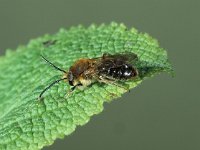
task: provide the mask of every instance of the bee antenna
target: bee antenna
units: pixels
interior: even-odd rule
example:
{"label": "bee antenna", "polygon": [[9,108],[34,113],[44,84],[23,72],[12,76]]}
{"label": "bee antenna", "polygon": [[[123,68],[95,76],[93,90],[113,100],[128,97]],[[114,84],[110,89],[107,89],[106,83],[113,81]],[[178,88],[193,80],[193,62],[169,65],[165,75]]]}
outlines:
{"label": "bee antenna", "polygon": [[58,83],[63,80],[68,79],[66,78],[63,78],[56,80],[53,82],[43,90],[40,94],[38,98],[40,99],[38,100],[41,100],[44,93],[48,90],[54,85]]}
{"label": "bee antenna", "polygon": [[41,56],[42,58],[53,67],[57,70],[58,70],[64,73],[68,73],[66,71],[58,67],[48,60],[42,55]]}

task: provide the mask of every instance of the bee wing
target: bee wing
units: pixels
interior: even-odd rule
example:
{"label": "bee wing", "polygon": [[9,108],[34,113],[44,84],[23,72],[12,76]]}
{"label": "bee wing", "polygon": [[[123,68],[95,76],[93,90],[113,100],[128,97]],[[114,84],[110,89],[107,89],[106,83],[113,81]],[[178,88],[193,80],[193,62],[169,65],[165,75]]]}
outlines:
{"label": "bee wing", "polygon": [[132,63],[138,60],[138,56],[134,53],[130,52],[123,52],[125,53],[120,53],[112,55],[107,53],[103,54],[103,55],[102,59],[119,60],[127,62]]}

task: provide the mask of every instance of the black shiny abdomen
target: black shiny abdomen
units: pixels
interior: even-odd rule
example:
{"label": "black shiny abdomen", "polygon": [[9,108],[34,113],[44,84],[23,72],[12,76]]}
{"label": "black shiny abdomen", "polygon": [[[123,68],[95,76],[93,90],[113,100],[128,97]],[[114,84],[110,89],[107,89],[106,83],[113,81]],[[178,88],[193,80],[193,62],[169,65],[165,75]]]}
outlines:
{"label": "black shiny abdomen", "polygon": [[132,77],[133,70],[132,66],[128,65],[129,64],[125,64],[123,65],[115,68],[111,68],[107,70],[107,75],[108,75],[114,78],[124,79],[128,79],[128,78]]}
{"label": "black shiny abdomen", "polygon": [[124,80],[129,79],[136,76],[137,74],[137,72],[135,68],[131,65],[124,62],[117,62],[109,61],[102,64],[98,67],[99,73],[100,76],[104,76],[115,79],[121,80],[126,79]]}

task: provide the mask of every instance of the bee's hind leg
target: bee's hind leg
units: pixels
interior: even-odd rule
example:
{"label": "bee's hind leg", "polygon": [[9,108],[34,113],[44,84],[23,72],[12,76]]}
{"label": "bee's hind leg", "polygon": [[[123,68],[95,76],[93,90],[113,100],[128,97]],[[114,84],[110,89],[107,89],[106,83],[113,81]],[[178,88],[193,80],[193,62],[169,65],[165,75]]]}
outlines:
{"label": "bee's hind leg", "polygon": [[104,77],[98,79],[101,79],[99,81],[106,84],[111,84],[116,86],[120,88],[125,90],[126,92],[130,92],[130,89],[127,87],[121,84],[117,83],[118,81],[113,79],[107,78],[102,78]]}

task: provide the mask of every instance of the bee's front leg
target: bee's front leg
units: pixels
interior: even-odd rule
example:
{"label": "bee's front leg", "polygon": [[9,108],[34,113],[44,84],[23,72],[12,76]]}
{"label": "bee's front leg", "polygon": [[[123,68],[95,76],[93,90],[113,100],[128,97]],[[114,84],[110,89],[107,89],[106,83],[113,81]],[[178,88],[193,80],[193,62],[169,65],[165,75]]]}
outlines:
{"label": "bee's front leg", "polygon": [[70,94],[73,94],[73,92],[77,87],[84,86],[80,83],[74,86],[66,93],[65,98],[70,98],[68,97],[72,95]]}

